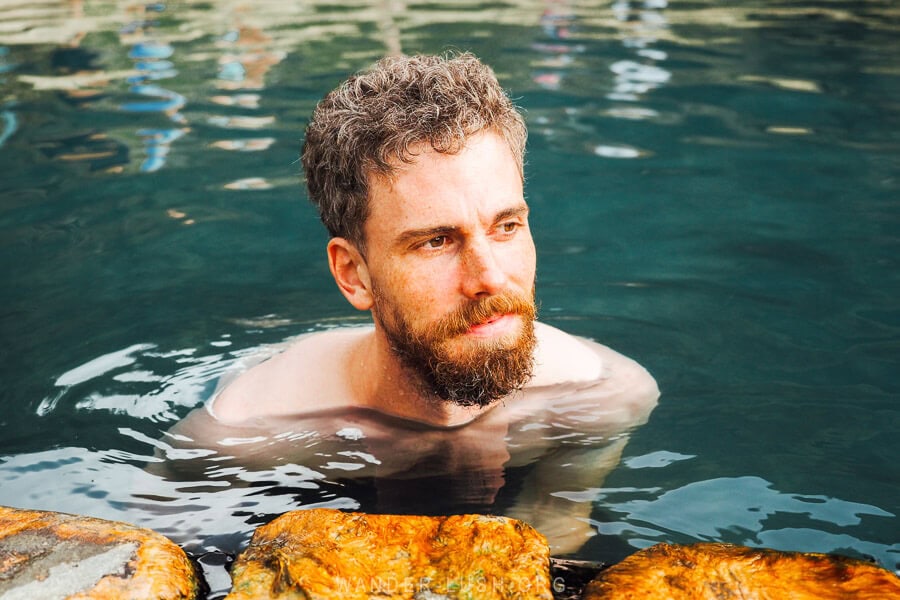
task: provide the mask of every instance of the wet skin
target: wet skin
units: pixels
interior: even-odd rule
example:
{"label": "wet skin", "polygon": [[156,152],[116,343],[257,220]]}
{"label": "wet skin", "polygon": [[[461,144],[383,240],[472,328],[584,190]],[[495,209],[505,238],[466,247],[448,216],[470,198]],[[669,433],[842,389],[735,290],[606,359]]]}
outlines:
{"label": "wet skin", "polygon": [[[285,442],[308,434],[338,454],[348,441],[334,435],[351,424],[361,432],[362,450],[375,459],[347,477],[416,478],[418,465],[430,464],[435,475],[479,474],[480,488],[471,492],[490,505],[510,468],[529,464],[531,470],[515,502],[504,512],[531,522],[550,539],[555,552],[575,551],[590,534],[590,502],[573,502],[551,494],[563,490],[583,491],[597,488],[618,461],[628,431],[646,421],[659,396],[655,381],[640,365],[606,347],[535,322],[534,371],[524,388],[486,406],[462,406],[429,396],[396,357],[384,332],[401,318],[414,332],[426,330],[465,303],[500,294],[533,295],[536,260],[518,163],[501,137],[489,131],[473,135],[458,154],[440,154],[420,145],[412,163],[398,163],[392,177],[370,179],[370,214],[365,226],[365,250],[342,238],[332,238],[327,249],[329,266],[340,291],[355,309],[372,312],[375,327],[332,330],[300,337],[267,360],[246,370],[217,394],[208,407],[195,411],[170,433],[178,445],[210,449],[218,456],[249,466],[287,460],[315,469],[331,454],[321,447]],[[511,344],[523,334],[523,316],[516,314],[492,314],[447,342],[455,355],[476,354],[486,344]],[[238,446],[221,441],[245,435],[255,440]],[[203,458],[187,470],[210,468]]]}

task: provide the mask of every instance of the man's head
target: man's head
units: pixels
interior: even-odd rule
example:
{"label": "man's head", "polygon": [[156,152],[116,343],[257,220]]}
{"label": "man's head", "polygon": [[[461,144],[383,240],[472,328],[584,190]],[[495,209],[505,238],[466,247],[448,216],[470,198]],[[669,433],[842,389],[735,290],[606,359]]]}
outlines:
{"label": "man's head", "polygon": [[489,70],[469,54],[453,58],[421,57],[382,60],[370,73],[354,76],[319,104],[308,130],[303,159],[311,195],[332,235],[328,245],[329,265],[341,292],[356,309],[372,311],[377,338],[426,395],[463,405],[488,405],[522,387],[530,378],[533,366],[535,257],[523,187],[524,122]]}
{"label": "man's head", "polygon": [[414,159],[415,146],[427,146],[440,153],[458,153],[468,138],[481,131],[491,130],[503,138],[517,160],[521,177],[527,133],[523,119],[499,84],[492,70],[469,53],[449,57],[433,56],[389,57],[380,61],[370,70],[353,76],[325,97],[317,106],[307,130],[302,156],[309,194],[331,236],[346,238],[365,254],[366,243],[364,226],[369,214],[369,190],[372,177],[390,176],[398,164]]}

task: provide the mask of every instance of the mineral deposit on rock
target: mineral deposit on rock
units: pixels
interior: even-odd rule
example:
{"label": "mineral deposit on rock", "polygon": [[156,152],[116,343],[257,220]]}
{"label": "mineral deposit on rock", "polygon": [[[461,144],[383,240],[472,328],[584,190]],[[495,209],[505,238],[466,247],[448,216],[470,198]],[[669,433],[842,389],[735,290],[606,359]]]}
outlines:
{"label": "mineral deposit on rock", "polygon": [[329,509],[311,509],[290,512],[257,529],[247,550],[239,556],[232,569],[233,589],[227,600],[243,600],[264,598],[317,600],[393,599],[434,600],[476,598],[486,600],[501,599],[550,600],[549,550],[545,539],[529,525],[509,518],[473,515],[438,517],[406,516],[347,513]]}
{"label": "mineral deposit on rock", "polygon": [[685,546],[661,544],[642,550],[600,573],[585,589],[583,600],[781,600],[883,600],[900,599],[900,579],[892,573],[873,564],[853,559],[825,554],[785,552],[714,543],[706,543]]}
{"label": "mineral deposit on rock", "polygon": [[160,534],[128,524],[60,513],[0,507],[0,599],[5,600],[64,600],[149,599],[170,600],[195,599],[201,594],[203,586],[194,567],[182,549]]}

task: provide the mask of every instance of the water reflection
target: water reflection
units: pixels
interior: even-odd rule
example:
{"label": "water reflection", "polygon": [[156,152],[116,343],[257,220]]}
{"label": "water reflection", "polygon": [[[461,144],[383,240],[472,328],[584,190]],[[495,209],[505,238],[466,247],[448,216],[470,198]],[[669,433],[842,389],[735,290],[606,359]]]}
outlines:
{"label": "water reflection", "polygon": [[[245,352],[235,351],[226,355],[221,353],[205,354],[194,348],[165,351],[159,351],[154,344],[141,343],[97,357],[59,376],[54,383],[55,390],[41,401],[36,410],[39,415],[47,416],[61,404],[68,404],[78,410],[103,410],[150,421],[169,422],[179,420],[178,408],[192,408],[208,396],[217,379],[243,357]],[[209,344],[217,349],[230,344],[228,336]]]}
{"label": "water reflection", "polygon": [[[136,344],[98,356],[56,377],[53,390],[36,409],[42,419],[77,420],[90,414],[97,449],[72,444],[79,432],[61,432],[62,448],[0,457],[0,481],[4,497],[31,508],[67,511],[136,523],[164,533],[193,553],[222,552],[233,555],[243,547],[255,527],[288,510],[321,506],[378,512],[444,514],[464,512],[496,512],[526,519],[559,543],[580,546],[590,531],[582,515],[589,512],[590,504],[573,504],[548,494],[560,474],[599,482],[615,465],[624,447],[636,408],[620,406],[615,390],[604,391],[574,384],[549,400],[500,407],[475,423],[458,430],[432,429],[361,410],[314,414],[302,420],[286,419],[271,424],[229,428],[213,421],[204,408],[183,419],[186,410],[203,403],[231,375],[279,350],[278,345],[237,348],[230,336],[223,336],[202,349],[164,350],[152,343]],[[281,319],[265,317],[248,323],[260,327],[279,326]]]}
{"label": "water reflection", "polygon": [[652,47],[663,36],[669,24],[664,12],[668,5],[667,0],[647,0],[641,1],[619,0],[612,4],[612,12],[616,19],[622,23],[623,31],[622,43],[624,47],[634,52],[636,58],[616,61],[609,67],[614,75],[614,88],[606,97],[612,100],[633,102],[640,100],[642,96],[668,82],[672,74],[660,65],[667,57],[667,52]]}
{"label": "water reflection", "polygon": [[[437,478],[459,468],[461,442],[458,438],[451,447],[422,433],[391,434],[387,448],[379,446],[373,434],[386,426],[366,415],[346,415],[337,422],[323,415],[320,425],[263,434],[256,430],[230,429],[217,448],[194,446],[178,429],[168,430],[189,409],[202,403],[223,378],[278,350],[279,345],[238,348],[227,334],[202,349],[163,350],[151,343],[137,344],[97,357],[60,375],[37,411],[45,418],[59,412],[89,413],[98,411],[132,417],[136,427],[118,426],[119,441],[109,450],[88,450],[76,447],[5,457],[0,462],[3,495],[30,507],[81,512],[106,518],[127,520],[162,531],[197,554],[212,551],[236,552],[260,522],[292,508],[316,506],[371,510],[372,491],[366,491],[376,473],[390,472],[398,456],[412,456],[430,444],[439,443],[441,455],[454,464],[440,465],[430,458],[392,483],[389,476],[374,488],[381,501],[396,511],[407,505],[422,508],[423,498],[432,498]],[[598,534],[626,539],[636,548],[663,541],[717,540],[795,550],[848,552],[871,556],[889,566],[900,556],[900,545],[873,541],[871,530],[878,530],[877,520],[896,516],[876,506],[820,495],[781,492],[760,476],[709,478],[670,488],[571,488],[563,478],[550,493],[562,515],[566,506],[592,505],[607,517],[586,519]],[[608,439],[578,432],[585,422],[570,400],[551,405],[551,421],[524,421],[506,434],[476,435],[479,461],[489,452],[484,440],[496,440],[503,446],[517,435],[539,435],[576,448],[608,444]],[[478,480],[456,480],[435,502],[486,502],[477,492],[490,488],[488,504],[494,503],[501,485],[520,476],[507,462],[507,474],[492,478],[478,470]],[[654,471],[690,467],[698,456],[661,450],[624,458],[624,469]],[[262,327],[283,327],[285,320],[269,316],[246,323]],[[503,449],[497,464],[504,464],[511,456]],[[430,489],[416,491],[417,479]],[[414,444],[398,454],[398,445]],[[145,425],[158,422],[158,430]]]}
{"label": "water reflection", "polygon": [[[626,0],[617,0],[611,7],[614,18],[622,24],[622,44],[634,57],[615,61],[609,67],[614,77],[613,88],[605,97],[615,103],[627,103],[623,105],[614,104],[603,112],[607,117],[632,120],[654,119],[660,115],[655,109],[636,105],[651,92],[668,83],[672,74],[661,65],[669,57],[665,51],[653,47],[664,36],[669,25],[664,11],[668,6],[666,0],[645,0],[641,2]],[[603,158],[632,159],[648,156],[650,152],[626,143],[601,143],[594,148],[594,154]]]}
{"label": "water reflection", "polygon": [[[570,105],[540,114],[532,120],[539,126],[536,131],[567,151],[584,148],[593,155],[611,159],[631,159],[647,157],[653,153],[627,140],[598,141],[609,136],[609,128],[593,124],[598,116],[636,121],[660,120],[660,114],[655,108],[639,105],[651,101],[650,93],[670,83],[672,73],[663,66],[668,57],[666,52],[655,47],[658,41],[669,37],[669,25],[666,15],[667,3],[663,0],[648,0],[641,2],[619,1],[601,10],[588,11],[563,0],[545,2],[540,21],[540,38],[530,46],[540,58],[533,61],[532,81],[545,91],[582,94],[586,72],[596,78],[600,69],[608,70],[612,80],[604,96],[608,103],[601,104],[595,97],[577,107]],[[592,53],[592,43],[603,37],[612,37],[620,43],[626,57],[598,56]]]}
{"label": "water reflection", "polygon": [[[12,109],[13,103],[4,101],[0,106],[0,148],[2,148],[7,141],[18,129],[18,117]],[[9,62],[9,48],[5,46],[0,46],[0,84],[6,83],[8,73],[12,72],[18,65],[14,63]]]}
{"label": "water reflection", "polygon": [[[231,24],[229,29],[216,40],[215,47],[219,53],[215,88],[228,93],[214,95],[210,99],[213,104],[236,110],[256,112],[261,107],[261,92],[264,88],[266,76],[272,68],[287,58],[287,52],[277,47],[275,40],[263,30],[262,26],[244,22],[244,15],[252,15],[253,11],[251,5],[229,7],[226,18]],[[209,115],[207,122],[213,126],[237,132],[243,130],[262,130],[273,126],[276,120],[274,116],[250,114]],[[242,152],[259,152],[268,150],[275,141],[274,137],[239,138],[212,140],[210,147],[222,150]],[[261,190],[270,189],[274,186],[262,176],[234,180],[224,184],[224,188],[230,190]]]}
{"label": "water reflection", "polygon": [[264,88],[264,78],[271,68],[286,58],[286,52],[272,48],[272,38],[258,27],[237,25],[222,36],[215,45],[223,52],[219,58],[219,68],[215,84],[217,88],[230,91],[251,90],[260,90]]}
{"label": "water reflection", "polygon": [[[266,471],[243,470],[237,467],[212,469],[196,481],[169,481],[154,474],[146,467],[162,461],[154,455],[157,450],[166,451],[168,446],[139,432],[123,429],[120,433],[125,437],[133,437],[144,449],[140,452],[117,450],[98,451],[71,447],[6,457],[0,468],[0,485],[14,502],[7,500],[5,504],[95,516],[101,518],[127,521],[162,532],[193,553],[216,551],[235,553],[245,544],[256,525],[291,508],[319,506],[346,509],[360,508],[357,500],[335,494],[336,486],[316,483],[326,478],[324,474],[310,471],[298,465],[277,465]],[[180,460],[202,458],[202,453],[181,451]],[[306,502],[298,502],[294,497],[298,490],[306,490]]]}
{"label": "water reflection", "polygon": [[126,7],[126,13],[133,18],[120,28],[120,39],[123,45],[130,46],[127,57],[134,62],[135,74],[127,78],[130,92],[144,98],[137,100],[130,100],[119,105],[119,110],[129,113],[159,113],[166,116],[177,127],[151,128],[142,127],[135,132],[141,140],[145,157],[139,168],[141,172],[149,173],[157,171],[165,166],[174,142],[183,136],[188,130],[186,126],[187,120],[181,112],[187,102],[183,95],[164,86],[163,81],[177,78],[178,70],[172,60],[175,50],[172,44],[158,37],[156,30],[159,23],[156,17],[166,10],[166,5],[159,3],[141,3]]}
{"label": "water reflection", "polygon": [[[208,125],[235,131],[276,127],[274,114],[256,114],[265,104],[266,77],[293,53],[295,60],[306,60],[304,46],[315,40],[342,36],[376,40],[379,45],[354,57],[352,52],[343,52],[351,61],[334,67],[352,71],[383,55],[402,52],[423,24],[471,20],[481,6],[475,1],[455,7],[409,6],[398,0],[377,0],[355,11],[332,13],[327,5],[286,6],[273,2],[248,3],[235,0],[217,2],[214,11],[199,3],[93,3],[87,17],[81,3],[65,3],[43,16],[43,28],[25,20],[32,29],[31,38],[61,42],[74,49],[115,23],[121,46],[131,63],[129,68],[118,68],[122,61],[103,53],[100,64],[93,64],[64,80],[59,74],[24,79],[46,89],[67,87],[67,93],[96,101],[104,94],[117,95],[117,82],[126,81],[129,92],[114,109],[135,114],[137,143],[133,155],[142,157],[138,169],[147,173],[161,170],[171,161],[173,149],[188,132],[188,121],[199,111]],[[667,55],[653,46],[660,39],[669,39],[665,0],[621,1],[608,6],[588,7],[561,0],[532,1],[508,10],[489,11],[495,21],[532,28],[539,36],[530,46],[534,52],[532,80],[547,91],[564,91],[572,74],[581,77],[590,43],[613,34],[634,57],[610,61],[607,66],[613,77],[612,89],[605,94],[610,101],[633,104],[669,81],[670,74],[662,65]],[[202,115],[202,97],[185,95],[184,80],[197,75],[221,92],[206,97],[214,105],[230,109],[226,112]],[[239,137],[208,140],[207,145],[220,150],[261,152],[270,149],[272,136],[247,139]],[[595,144],[595,155],[608,158],[639,158],[648,153],[633,144],[612,142]],[[608,116],[638,119],[653,117],[653,109],[634,107],[609,109]],[[551,120],[559,128],[585,129],[580,114],[569,113]],[[164,116],[172,125],[165,127],[140,114]],[[214,61],[206,75],[196,68]],[[129,147],[132,134],[119,139]],[[117,171],[117,164],[103,166]],[[104,110],[102,103],[92,110]]]}
{"label": "water reflection", "polygon": [[[600,534],[626,536],[634,547],[641,548],[660,542],[676,539],[687,541],[719,541],[797,551],[847,553],[874,558],[881,564],[890,568],[900,564],[900,543],[878,544],[853,535],[856,531],[867,537],[895,515],[876,506],[824,496],[782,492],[775,489],[772,483],[756,476],[703,479],[668,491],[659,488],[616,490],[602,490],[599,504],[610,517],[608,521],[592,521]],[[660,466],[643,463],[641,467]]]}
{"label": "water reflection", "polygon": [[574,43],[570,39],[578,30],[577,16],[567,0],[551,0],[546,3],[539,22],[543,40],[531,43],[531,48],[538,53],[541,59],[534,62],[537,69],[532,75],[532,80],[544,89],[556,91],[560,90],[568,69],[575,64],[575,55],[585,51],[585,45]]}
{"label": "water reflection", "polygon": [[[554,489],[555,500],[593,505],[593,529],[633,544],[714,539],[813,551],[837,550],[872,555],[889,568],[897,564],[896,424],[896,141],[896,9],[887,1],[724,5],[710,1],[617,0],[611,3],[535,0],[506,4],[361,1],[350,10],[332,2],[239,1],[157,3],[57,0],[36,7],[0,0],[0,152],[7,169],[3,199],[4,298],[5,450],[0,462],[0,502],[71,511],[143,523],[201,548],[237,548],[254,524],[297,505],[363,506],[366,497],[334,483],[339,474],[365,473],[380,457],[359,447],[338,449],[318,466],[280,464],[265,470],[212,461],[208,476],[176,483],[147,469],[165,455],[184,465],[212,457],[174,445],[164,431],[211,394],[220,375],[242,360],[248,332],[283,328],[271,340],[326,315],[350,322],[308,258],[320,226],[294,199],[300,195],[295,162],[303,122],[331,83],[387,53],[469,48],[486,57],[526,110],[531,132],[529,190],[540,230],[546,315],[598,337],[619,336],[664,375],[663,414],[638,434],[646,454],[626,458],[612,489],[594,483]],[[773,443],[797,434],[809,441],[793,452],[772,451]],[[348,426],[333,433],[347,444],[360,442],[361,429]],[[721,439],[723,430],[744,440],[743,454]],[[747,466],[751,449],[777,458]],[[315,438],[296,431],[288,443],[311,444]],[[778,392],[760,410],[760,397],[774,384]],[[235,452],[250,443],[233,438]]]}
{"label": "water reflection", "polygon": [[0,147],[2,147],[6,142],[18,129],[18,119],[14,111],[6,109],[6,110],[0,111]]}

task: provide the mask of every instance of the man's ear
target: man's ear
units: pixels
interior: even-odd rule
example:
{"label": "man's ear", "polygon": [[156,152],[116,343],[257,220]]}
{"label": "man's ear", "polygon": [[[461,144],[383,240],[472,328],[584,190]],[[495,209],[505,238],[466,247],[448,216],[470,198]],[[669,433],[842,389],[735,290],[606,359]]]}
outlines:
{"label": "man's ear", "polygon": [[328,261],[331,272],[341,292],[352,305],[359,310],[368,310],[374,305],[371,284],[371,280],[365,260],[354,244],[345,238],[335,237],[330,240],[327,247]]}

